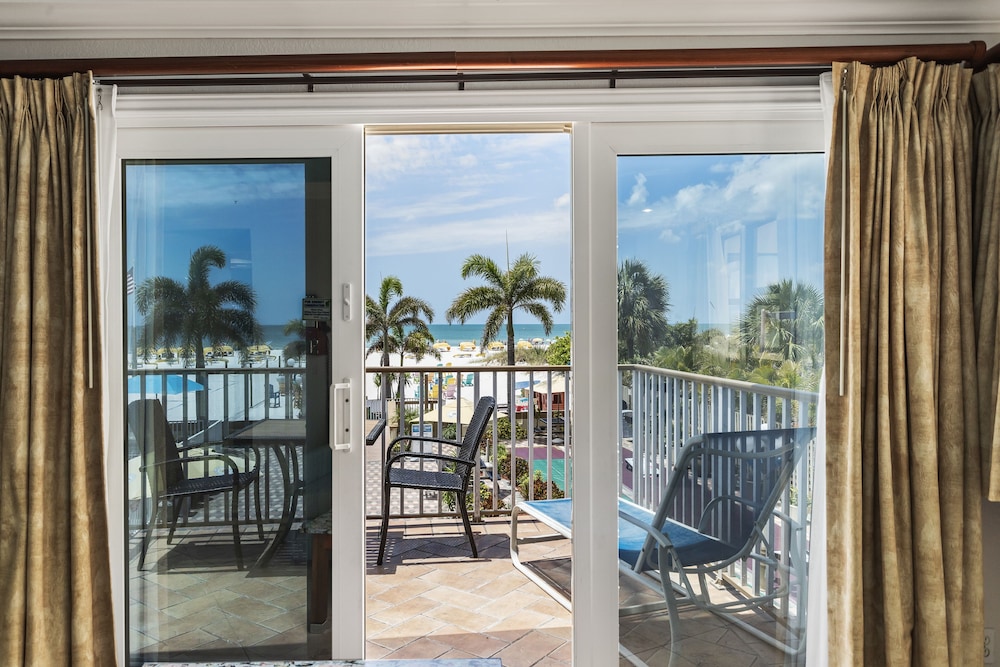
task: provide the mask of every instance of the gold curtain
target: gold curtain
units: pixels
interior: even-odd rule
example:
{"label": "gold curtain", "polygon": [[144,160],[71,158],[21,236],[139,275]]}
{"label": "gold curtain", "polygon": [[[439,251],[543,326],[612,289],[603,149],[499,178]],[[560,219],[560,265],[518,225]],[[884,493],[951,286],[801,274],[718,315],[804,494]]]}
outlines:
{"label": "gold curtain", "polygon": [[90,75],[79,74],[61,79],[36,81],[19,78],[0,80],[0,337],[0,587],[0,664],[7,666],[114,665],[115,654],[105,502],[95,250],[96,190],[92,186],[95,154]]}
{"label": "gold curtain", "polygon": [[825,279],[826,303],[829,644],[830,665],[914,665],[962,667],[982,662],[983,617],[980,462],[972,279],[974,266],[971,214],[972,130],[969,102],[971,72],[961,66],[943,66],[912,59],[877,69],[857,64],[834,64],[836,102],[827,193]]}
{"label": "gold curtain", "polygon": [[983,447],[983,493],[989,500],[1000,501],[1000,397],[997,390],[1000,379],[1000,345],[998,309],[1000,297],[1000,237],[1000,121],[1000,65],[991,65],[988,69],[973,76],[973,106],[976,162],[973,215],[977,254],[975,293],[978,353],[981,443]]}

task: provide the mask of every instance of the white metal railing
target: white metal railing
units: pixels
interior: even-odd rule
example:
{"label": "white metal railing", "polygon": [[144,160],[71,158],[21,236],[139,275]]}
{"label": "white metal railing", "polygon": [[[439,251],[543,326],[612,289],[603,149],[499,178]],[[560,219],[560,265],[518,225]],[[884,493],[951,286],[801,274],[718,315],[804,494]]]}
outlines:
{"label": "white metal railing", "polygon": [[[569,368],[564,366],[468,366],[370,367],[365,370],[380,396],[387,385],[392,398],[366,396],[366,415],[370,420],[385,415],[390,425],[378,442],[381,456],[368,467],[367,488],[381,490],[381,474],[391,440],[399,434],[431,434],[454,440],[460,439],[479,398],[485,395],[496,396],[498,406],[487,429],[479,468],[474,470],[473,487],[481,492],[471,495],[473,516],[508,513],[518,498],[534,499],[567,496],[571,485],[571,419],[566,408],[570,405]],[[394,516],[432,516],[455,513],[454,499],[446,494],[408,492],[394,498],[390,506]],[[381,513],[380,495],[373,494],[367,500],[369,517]],[[403,420],[399,419],[399,405],[403,407]],[[400,372],[404,377],[400,394]]]}
{"label": "white metal railing", "polygon": [[[742,431],[815,425],[819,397],[817,393],[637,365],[619,366],[619,389],[623,415],[619,428],[619,451],[623,461],[619,484],[620,494],[647,508],[656,508],[680,450],[688,438],[701,433]],[[800,455],[796,469],[765,534],[791,571],[792,582],[780,582],[774,573],[748,564],[731,566],[726,577],[752,595],[770,593],[778,584],[789,584],[790,593],[779,601],[778,610],[795,627],[802,628],[805,598],[815,451],[814,441]]]}
{"label": "white metal railing", "polygon": [[[572,399],[569,367],[560,366],[471,366],[367,367],[366,418],[386,417],[390,425],[367,452],[367,514],[373,518],[381,513],[381,474],[390,441],[402,431],[406,433],[432,433],[459,440],[480,396],[495,395],[499,406],[489,426],[480,466],[474,472],[473,516],[509,513],[517,498],[536,499],[572,494]],[[636,365],[619,366],[619,493],[650,509],[658,504],[677,454],[687,438],[700,433],[813,425],[819,396],[815,393]],[[220,445],[230,431],[254,420],[299,417],[303,368],[214,368],[129,371],[133,377],[159,376],[166,387],[168,375],[181,375],[205,385],[199,392],[147,392],[144,379],[130,400],[151,396],[161,399],[179,442],[210,447]],[[808,448],[779,507],[783,518],[772,522],[768,536],[786,556],[801,583],[808,552],[809,505],[812,497],[813,448]],[[393,515],[414,516],[450,515],[456,511],[453,498],[414,492],[391,503]],[[267,520],[277,520],[281,513],[283,488],[268,449],[263,449],[262,510]],[[733,568],[729,577],[749,590],[766,589],[771,573]],[[188,522],[224,523],[225,503],[209,503]],[[805,602],[800,595],[789,600],[788,607]],[[249,504],[240,513],[253,522]],[[381,397],[388,383],[392,399]],[[400,371],[404,379],[401,399],[399,394]],[[130,524],[141,525],[140,512]]]}
{"label": "white metal railing", "polygon": [[[222,449],[229,433],[251,422],[263,419],[291,419],[300,415],[304,368],[243,367],[239,368],[169,368],[129,370],[128,402],[154,397],[162,404],[173,435],[179,446],[215,451]],[[284,500],[284,487],[280,469],[270,448],[262,448],[257,451],[243,449],[226,451],[242,469],[255,465],[254,456],[261,456],[261,512],[266,522],[280,521]],[[149,520],[152,509],[147,481],[139,470],[141,454],[131,431],[127,426],[126,459],[128,473],[129,529],[138,530]],[[201,505],[197,512],[183,516],[185,524],[222,525],[229,523],[230,499],[221,496]],[[249,494],[244,494],[241,522],[254,524],[253,504]],[[185,472],[190,476],[214,474],[202,464],[193,464]]]}

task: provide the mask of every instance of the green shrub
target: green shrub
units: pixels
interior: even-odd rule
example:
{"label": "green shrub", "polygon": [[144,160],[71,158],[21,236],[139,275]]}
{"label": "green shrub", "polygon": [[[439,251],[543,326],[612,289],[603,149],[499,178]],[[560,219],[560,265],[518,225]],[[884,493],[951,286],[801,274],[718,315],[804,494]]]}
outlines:
{"label": "green shrub", "polygon": [[[485,482],[480,482],[480,508],[488,510],[493,508],[493,497],[492,486]],[[451,491],[445,491],[442,496],[443,503],[451,510],[456,510],[457,506],[457,498],[455,493]],[[466,507],[470,512],[473,508],[473,501],[474,499],[472,494],[466,494]]]}
{"label": "green shrub", "polygon": [[498,449],[498,456],[496,464],[497,473],[503,478],[508,479],[521,479],[529,474],[528,461],[519,457],[516,462],[516,475],[511,476],[511,454],[507,447],[501,445]]}
{"label": "green shrub", "polygon": [[529,476],[527,473],[518,477],[518,482],[517,487],[522,496],[526,499],[530,498],[539,499],[551,498],[554,499],[564,498],[566,494],[553,482],[546,482],[543,477],[541,471],[535,471],[533,478],[531,478],[534,496],[529,495]]}
{"label": "green shrub", "polygon": [[[499,443],[509,442],[511,435],[510,417],[501,417],[497,419],[497,435]],[[521,440],[527,438],[527,428],[523,422],[516,422],[516,427],[515,439]],[[493,430],[488,427],[484,435],[484,441],[488,444],[492,444]]]}

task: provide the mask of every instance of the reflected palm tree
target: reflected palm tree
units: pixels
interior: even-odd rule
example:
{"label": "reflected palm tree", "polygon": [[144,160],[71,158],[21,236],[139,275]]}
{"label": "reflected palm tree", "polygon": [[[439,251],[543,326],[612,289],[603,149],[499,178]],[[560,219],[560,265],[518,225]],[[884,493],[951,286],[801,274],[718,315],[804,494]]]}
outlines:
{"label": "reflected palm tree", "polygon": [[817,288],[807,283],[797,283],[789,278],[769,285],[752,299],[738,324],[738,336],[750,362],[753,355],[758,361],[769,360],[781,362],[794,361],[806,362],[810,368],[817,368],[822,352],[823,330],[823,296]]}
{"label": "reflected palm tree", "polygon": [[669,285],[662,275],[652,273],[644,261],[636,259],[625,259],[619,267],[617,283],[618,307],[619,363],[637,363],[649,358],[657,348],[665,342],[668,330],[666,315],[669,309]]}
{"label": "reflected palm tree", "polygon": [[253,289],[245,283],[229,280],[212,285],[209,281],[209,273],[212,268],[224,268],[227,262],[225,253],[216,246],[206,245],[195,250],[191,257],[186,285],[172,278],[159,276],[146,279],[136,288],[136,309],[143,315],[151,333],[151,339],[168,347],[177,342],[194,356],[196,368],[205,368],[204,347],[229,344],[238,349],[244,349],[260,337],[260,328],[255,317],[256,295]]}
{"label": "reflected palm tree", "polygon": [[287,322],[283,329],[284,336],[295,336],[284,347],[282,353],[287,366],[292,359],[300,360],[307,350],[307,344],[305,338],[305,327],[302,319],[292,319]]}

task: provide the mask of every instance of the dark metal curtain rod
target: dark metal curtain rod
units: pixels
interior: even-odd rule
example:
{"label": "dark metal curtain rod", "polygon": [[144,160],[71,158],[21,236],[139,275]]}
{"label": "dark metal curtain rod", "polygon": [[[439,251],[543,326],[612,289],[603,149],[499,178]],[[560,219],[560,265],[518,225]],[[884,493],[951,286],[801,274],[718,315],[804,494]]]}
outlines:
{"label": "dark metal curtain rod", "polygon": [[367,54],[321,54],[72,59],[0,61],[0,76],[59,76],[81,71],[92,71],[96,78],[111,81],[128,77],[172,77],[177,84],[197,85],[200,77],[211,77],[217,85],[223,76],[227,83],[254,83],[253,79],[236,79],[261,75],[333,75],[352,76],[440,74],[537,73],[577,72],[591,78],[608,78],[612,71],[656,71],[666,78],[674,71],[695,70],[711,76],[714,67],[726,71],[759,70],[767,74],[802,74],[803,69],[829,67],[833,61],[858,61],[873,65],[892,63],[911,57],[942,62],[961,62],[978,69],[998,59],[997,47],[988,51],[985,42],[973,41],[967,43],[870,46],[612,50],[373,53]]}

